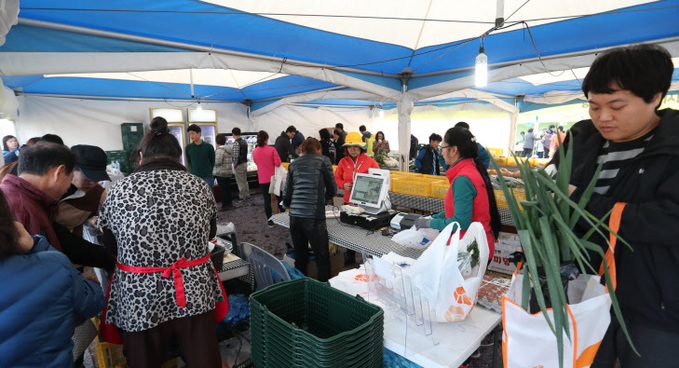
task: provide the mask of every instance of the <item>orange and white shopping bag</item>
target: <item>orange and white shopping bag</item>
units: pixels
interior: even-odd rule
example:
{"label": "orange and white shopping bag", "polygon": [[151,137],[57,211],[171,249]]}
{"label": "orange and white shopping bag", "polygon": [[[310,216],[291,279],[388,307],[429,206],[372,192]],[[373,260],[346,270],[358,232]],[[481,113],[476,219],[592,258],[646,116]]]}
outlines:
{"label": "orange and white shopping bag", "polygon": [[[431,307],[435,310],[435,320],[439,322],[451,322],[460,321],[467,317],[476,303],[477,294],[486,270],[489,249],[485,231],[482,224],[477,222],[472,223],[461,240],[458,222],[454,222],[448,225],[422,254],[413,265],[409,272],[413,287],[419,289],[422,299],[426,299]],[[475,240],[479,249],[478,264],[472,268],[467,275],[463,276],[458,266],[458,252],[463,251]]]}
{"label": "orange and white shopping bag", "polygon": [[[505,368],[559,367],[557,344],[557,339],[545,320],[541,312],[530,314],[520,306],[522,282],[523,275],[515,275],[509,293],[502,298],[503,308],[503,355]],[[582,275],[579,278],[570,282],[568,291],[570,304],[568,306],[570,339],[564,334],[563,342],[564,360],[563,367],[589,367],[610,322],[610,313],[611,299],[604,286],[600,284],[598,276]],[[551,316],[551,307],[548,311]]]}
{"label": "orange and white shopping bag", "polygon": [[[611,299],[605,286],[600,284],[600,275],[582,275],[568,283],[568,307],[570,339],[564,333],[563,342],[563,367],[583,368],[591,365],[610,322]],[[531,314],[520,306],[522,294],[523,275],[518,273],[518,269],[513,276],[510,290],[502,299],[503,314],[502,318],[503,328],[503,356],[505,368],[559,367],[557,340],[541,312]],[[615,287],[615,261],[613,255],[617,238],[611,234],[609,248],[606,254],[606,260]],[[609,227],[617,233],[619,228],[620,218],[624,204],[616,204],[610,219]],[[552,309],[548,308],[549,317],[553,321]]]}

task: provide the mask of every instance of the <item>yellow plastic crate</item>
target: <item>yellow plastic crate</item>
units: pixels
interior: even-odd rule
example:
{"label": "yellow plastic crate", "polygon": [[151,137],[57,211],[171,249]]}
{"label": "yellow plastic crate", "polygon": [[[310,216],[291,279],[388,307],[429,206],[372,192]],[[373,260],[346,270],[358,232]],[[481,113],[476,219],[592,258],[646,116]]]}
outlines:
{"label": "yellow plastic crate", "polygon": [[502,166],[506,166],[509,159],[505,157],[494,157],[492,158],[496,161],[497,165]]}
{"label": "yellow plastic crate", "polygon": [[428,197],[431,195],[432,185],[432,181],[420,178],[412,177],[396,177],[391,179],[391,191],[398,193],[411,195]]}
{"label": "yellow plastic crate", "polygon": [[432,197],[441,199],[445,199],[448,191],[450,187],[450,183],[446,179],[445,181],[441,180],[436,182],[432,183]]}
{"label": "yellow plastic crate", "polygon": [[390,174],[391,177],[410,177],[421,178],[425,175],[424,174],[412,172],[406,172],[396,171],[392,171]]}
{"label": "yellow plastic crate", "polygon": [[485,147],[486,149],[491,155],[496,156],[502,156],[504,152],[502,151],[505,151],[501,148],[491,148]]}
{"label": "yellow plastic crate", "polygon": [[[123,354],[123,345],[113,344],[101,341],[99,335],[94,339],[97,353],[98,365],[101,368],[129,368],[125,357]],[[178,368],[178,357],[165,362],[162,366],[162,368]],[[98,330],[100,321],[100,320],[95,317],[93,321]]]}
{"label": "yellow plastic crate", "polygon": [[[506,197],[505,199],[504,193],[502,190],[494,190],[497,206],[499,208],[509,209],[508,204]],[[521,189],[514,189],[513,192],[516,199],[519,203],[525,200],[525,191]]]}

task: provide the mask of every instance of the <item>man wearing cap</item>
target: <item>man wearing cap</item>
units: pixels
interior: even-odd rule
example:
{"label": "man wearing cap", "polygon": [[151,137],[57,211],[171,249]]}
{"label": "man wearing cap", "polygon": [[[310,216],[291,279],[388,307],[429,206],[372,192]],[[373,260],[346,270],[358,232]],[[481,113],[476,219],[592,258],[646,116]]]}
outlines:
{"label": "man wearing cap", "polygon": [[74,145],[70,150],[76,155],[77,160],[71,185],[58,203],[55,221],[64,226],[70,231],[77,235],[82,236],[83,224],[90,218],[97,215],[100,207],[106,196],[106,191],[98,182],[111,180],[106,171],[107,157],[104,151],[100,147],[89,145]]}

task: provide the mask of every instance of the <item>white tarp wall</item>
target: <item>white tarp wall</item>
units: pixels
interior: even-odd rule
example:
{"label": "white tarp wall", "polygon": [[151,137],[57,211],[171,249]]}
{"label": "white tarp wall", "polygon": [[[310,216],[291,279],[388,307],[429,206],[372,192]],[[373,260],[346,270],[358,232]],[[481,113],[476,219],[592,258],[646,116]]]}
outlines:
{"label": "white tarp wall", "polygon": [[361,125],[365,125],[367,129],[373,133],[369,109],[365,108],[312,107],[301,106],[297,105],[288,105],[286,106],[281,106],[265,114],[254,117],[255,126],[257,130],[265,130],[270,135],[269,144],[273,144],[276,137],[290,125],[294,125],[306,137],[314,137],[318,139],[319,135],[318,131],[323,128],[334,128],[336,123],[343,123],[345,131],[349,132],[353,131],[358,132]]}
{"label": "white tarp wall", "polygon": [[[97,145],[105,150],[122,150],[122,141],[120,124],[127,122],[143,122],[147,127],[150,120],[150,108],[184,108],[186,117],[186,107],[195,107],[195,104],[176,102],[171,103],[144,101],[119,101],[87,100],[29,96],[18,96],[20,115],[15,120],[17,136],[20,142],[24,142],[32,137],[41,136],[47,133],[52,133],[61,136],[66,145],[85,144]],[[244,130],[248,127],[247,109],[244,105],[236,103],[221,103],[217,104],[203,103],[202,106],[207,109],[212,108],[217,110],[218,132],[230,132],[233,127],[238,126]]]}
{"label": "white tarp wall", "polygon": [[[511,130],[511,114],[493,105],[470,102],[462,104],[442,107],[432,106],[418,106],[414,108],[411,118],[411,133],[417,137],[420,144],[427,144],[429,135],[436,133],[443,137],[446,131],[460,121],[465,121],[470,125],[470,129],[480,143],[487,147],[507,149]],[[395,109],[385,110],[383,119],[378,112],[373,121],[373,135],[378,131],[383,131],[392,151],[399,151],[398,117]]]}

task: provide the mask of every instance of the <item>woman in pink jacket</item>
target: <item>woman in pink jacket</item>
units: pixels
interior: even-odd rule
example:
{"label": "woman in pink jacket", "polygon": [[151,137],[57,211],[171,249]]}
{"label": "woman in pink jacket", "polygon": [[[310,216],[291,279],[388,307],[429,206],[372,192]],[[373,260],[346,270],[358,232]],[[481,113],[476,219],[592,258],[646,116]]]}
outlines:
{"label": "woman in pink jacket", "polygon": [[267,132],[261,129],[257,134],[257,146],[253,151],[252,156],[257,168],[258,179],[261,191],[264,198],[264,204],[268,227],[273,227],[273,221],[270,219],[272,215],[271,197],[270,196],[269,191],[271,179],[275,172],[275,168],[281,166],[281,160],[275,148],[267,145],[269,136]]}

